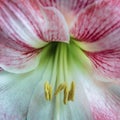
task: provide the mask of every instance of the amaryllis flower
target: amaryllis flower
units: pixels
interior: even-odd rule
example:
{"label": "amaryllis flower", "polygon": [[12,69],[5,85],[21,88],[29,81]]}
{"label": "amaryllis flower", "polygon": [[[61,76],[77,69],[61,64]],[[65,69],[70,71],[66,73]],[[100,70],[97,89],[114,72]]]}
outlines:
{"label": "amaryllis flower", "polygon": [[120,0],[0,0],[0,120],[120,120]]}

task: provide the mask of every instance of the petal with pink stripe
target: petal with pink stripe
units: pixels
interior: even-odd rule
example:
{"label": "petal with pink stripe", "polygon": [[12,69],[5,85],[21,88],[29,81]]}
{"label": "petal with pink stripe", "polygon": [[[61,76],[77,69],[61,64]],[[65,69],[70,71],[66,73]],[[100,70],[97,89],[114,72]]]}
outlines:
{"label": "petal with pink stripe", "polygon": [[[42,20],[41,16],[36,13],[35,15],[36,10],[31,6],[29,2],[25,2],[27,3],[21,1],[17,2],[17,1],[15,2],[7,0],[3,1],[1,0],[0,3],[0,31],[1,33],[6,35],[12,40],[16,41],[20,41],[26,44],[27,44],[32,47],[37,48],[44,46],[46,44],[42,39],[41,41],[40,32],[39,34],[40,30],[39,25],[41,25],[41,21],[39,20]],[[38,18],[35,17],[38,16]]]}
{"label": "petal with pink stripe", "polygon": [[[84,108],[83,112],[87,111],[85,112],[89,113],[92,118],[90,119],[88,118],[84,120],[119,120],[120,116],[120,110],[119,112],[120,106],[120,84],[113,82],[105,82],[108,80],[100,80],[102,81],[98,80],[103,78],[102,77],[100,74],[97,78],[94,77],[94,73],[90,72],[93,70],[91,69],[90,68],[88,73],[86,73],[78,68],[77,69],[77,65],[76,68],[74,68],[72,73],[73,77],[75,80],[76,86],[75,93],[77,96],[77,97],[82,99],[82,101],[77,99],[75,99],[75,101],[78,107],[83,101],[85,103],[83,104],[85,109]],[[75,112],[78,112],[74,110],[73,112],[77,113]],[[80,118],[76,120],[81,120]],[[75,115],[77,116],[78,115],[79,117],[79,114]],[[76,109],[77,111],[77,106]],[[73,106],[72,108],[74,108]],[[79,108],[81,108],[80,106]]]}
{"label": "petal with pink stripe", "polygon": [[120,116],[120,110],[119,112],[120,106],[120,88],[119,90],[120,86],[118,85],[113,84],[115,83],[106,83],[106,84],[101,82],[97,83],[92,83],[92,82],[87,84],[83,87],[85,88],[86,95],[88,98],[88,99],[91,109],[94,120],[119,120]]}
{"label": "petal with pink stripe", "polygon": [[[78,82],[76,88],[77,86],[79,87],[75,89],[77,93],[78,94],[76,95],[86,99],[82,101],[86,101],[86,102],[88,106],[88,110],[90,106],[90,113],[93,118],[92,120],[119,120],[120,116],[120,110],[119,112],[120,106],[120,84],[113,81],[114,82],[109,81],[107,82],[106,83],[107,79],[102,80],[102,76],[99,74],[100,75],[96,78],[94,77],[94,73],[91,73],[91,70],[89,70],[90,72],[86,74],[86,73],[78,69],[76,65],[76,70],[77,71],[73,70],[74,79]],[[81,104],[81,101],[80,101],[76,104]],[[81,92],[84,92],[82,95]],[[101,81],[99,80],[100,78],[101,80]],[[86,105],[85,103],[84,106]]]}
{"label": "petal with pink stripe", "polygon": [[96,2],[93,4],[87,9],[86,9],[79,13],[79,14],[76,18],[72,26],[71,27],[71,33],[73,36],[75,38],[80,41],[89,42],[93,42],[98,41],[107,36],[110,34],[111,34],[117,30],[119,30],[120,26],[120,7],[120,2],[117,0],[108,0],[106,1],[103,0]]}
{"label": "petal with pink stripe", "polygon": [[20,41],[14,41],[8,38],[8,36],[4,36],[0,34],[0,67],[5,70],[10,72],[17,73],[22,73],[30,71],[37,67],[37,66],[39,63],[39,57],[38,53],[40,52],[39,48],[38,50],[30,47],[24,43],[24,44]]}
{"label": "petal with pink stripe", "polygon": [[45,45],[46,43],[45,41],[49,42],[52,41],[69,41],[69,35],[67,26],[66,21],[65,21],[63,16],[57,9],[53,8],[45,8],[40,5],[40,7],[36,2],[32,3],[30,0],[26,1],[11,1],[7,0],[5,1],[0,1],[0,15],[1,13],[0,22],[0,27],[4,33],[5,34],[9,34],[9,37],[14,40],[18,40],[17,39],[33,47],[38,48],[39,48]]}
{"label": "petal with pink stripe", "polygon": [[39,63],[39,58],[38,53],[40,52],[40,48],[41,48],[48,43],[47,42],[55,41],[59,41],[68,42],[69,40],[69,35],[67,26],[65,21],[61,13],[55,9],[53,8],[45,8],[35,3],[34,4],[28,0],[29,1],[11,1],[8,0],[4,1],[0,1],[0,16],[1,14],[0,21],[0,58],[0,67],[1,67],[5,70],[10,72],[19,73],[27,72],[34,69]]}
{"label": "petal with pink stripe", "polygon": [[85,10],[81,13],[79,15],[71,28],[71,33],[75,38],[77,40],[81,42],[82,42],[83,46],[81,44],[81,47],[85,50],[87,54],[93,62],[95,66],[96,70],[98,70],[100,74],[101,73],[108,76],[109,77],[120,77],[120,34],[120,2],[117,0],[109,0],[105,1],[101,0],[93,4],[92,6]]}
{"label": "petal with pink stripe", "polygon": [[79,12],[80,10],[88,6],[98,0],[73,0],[75,1],[71,0],[39,0],[42,5],[45,6],[50,6],[58,8],[58,9],[61,8],[60,11],[62,9],[66,9],[71,11],[75,13]]}
{"label": "petal with pink stripe", "polygon": [[89,6],[96,1],[98,0],[39,0],[42,5],[45,6],[55,7],[59,10],[61,11],[64,16],[69,26],[71,24],[73,20],[79,12],[83,9],[84,9]]}
{"label": "petal with pink stripe", "polygon": [[95,72],[98,72],[96,73],[101,74],[105,76],[105,77],[114,78],[114,77],[116,78],[120,78],[120,49],[116,50],[118,49],[113,50],[113,49],[104,51],[98,52],[92,52],[94,53],[90,52],[86,52],[86,53],[93,63],[94,64]]}

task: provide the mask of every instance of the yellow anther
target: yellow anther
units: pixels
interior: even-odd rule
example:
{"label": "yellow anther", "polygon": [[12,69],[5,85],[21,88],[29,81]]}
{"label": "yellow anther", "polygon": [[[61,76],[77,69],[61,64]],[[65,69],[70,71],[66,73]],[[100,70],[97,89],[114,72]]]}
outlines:
{"label": "yellow anther", "polygon": [[49,84],[47,81],[44,85],[45,96],[46,100],[49,100],[49,92],[48,88]]}
{"label": "yellow anther", "polygon": [[69,102],[70,100],[73,101],[74,100],[75,88],[75,84],[72,80],[71,86],[68,97]]}
{"label": "yellow anther", "polygon": [[51,100],[52,98],[52,87],[51,86],[47,81],[44,85],[45,96],[46,100]]}
{"label": "yellow anther", "polygon": [[68,96],[69,92],[67,85],[66,86],[64,89],[64,102],[63,100],[64,104],[67,104],[68,100]]}
{"label": "yellow anther", "polygon": [[52,87],[53,86],[49,85],[49,100],[52,100]]}
{"label": "yellow anther", "polygon": [[62,84],[60,84],[55,92],[54,96],[55,94],[55,96],[58,95],[59,91],[60,92],[65,88],[66,84],[64,83]]}
{"label": "yellow anther", "polygon": [[[67,104],[68,101],[73,101],[74,100],[75,88],[75,84],[73,81],[71,84],[70,90],[68,89],[68,85],[65,83],[60,84],[57,88],[54,94],[55,96],[59,94],[58,93],[62,91],[63,89],[64,93],[64,97],[63,100],[64,104]],[[46,100],[50,100],[48,101],[52,100],[52,87],[47,81],[44,85],[45,96]]]}

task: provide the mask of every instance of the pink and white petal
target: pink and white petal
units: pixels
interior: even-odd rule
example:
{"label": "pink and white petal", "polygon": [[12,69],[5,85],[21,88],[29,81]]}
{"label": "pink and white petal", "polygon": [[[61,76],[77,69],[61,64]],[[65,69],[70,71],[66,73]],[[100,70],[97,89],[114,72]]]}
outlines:
{"label": "pink and white petal", "polygon": [[86,43],[86,45],[84,44],[85,47],[82,48],[86,54],[91,60],[93,63],[93,67],[96,69],[94,69],[98,74],[102,73],[105,76],[111,78],[115,77],[116,78],[120,78],[120,63],[119,65],[120,61],[120,36],[119,34],[120,30],[119,30],[117,31],[116,31],[112,33],[106,37],[97,42],[97,41],[91,44],[90,42],[90,44]]}
{"label": "pink and white petal", "polygon": [[24,43],[23,43],[20,41],[16,41],[9,39],[7,35],[5,36],[4,37],[1,33],[0,35],[0,40],[1,38],[0,43],[0,67],[6,71],[14,73],[22,73],[30,71],[34,69],[38,66],[39,62],[39,57],[38,53],[41,51],[30,47]]}
{"label": "pink and white petal", "polygon": [[44,12],[44,20],[45,24],[44,22],[44,27],[41,28],[42,30],[43,37],[44,41],[49,42],[55,41],[62,42],[69,42],[70,38],[69,31],[67,24],[67,23],[64,17],[56,8],[48,7],[43,7],[42,11]]}
{"label": "pink and white petal", "polygon": [[[44,42],[40,36],[41,28],[39,27],[42,23],[41,24],[42,19],[41,15],[37,13],[35,9],[32,6],[29,1],[16,1],[10,0],[12,1],[6,0],[1,0],[0,3],[0,33],[7,35],[11,40],[20,41],[24,43],[29,45],[30,46],[35,48],[39,48],[45,45],[47,43],[45,42]],[[2,38],[0,41],[3,41]]]}
{"label": "pink and white petal", "polygon": [[57,41],[60,42],[69,42],[69,31],[66,21],[64,17],[60,12],[59,10],[58,10],[54,7],[48,7],[42,6],[42,5],[39,1],[39,0],[32,1],[32,0],[30,1],[33,3],[33,7],[37,10],[35,11],[40,11],[42,13],[43,23],[41,23],[41,31],[43,40],[47,42]]}
{"label": "pink and white petal", "polygon": [[1,32],[2,30],[4,34],[8,34],[11,39],[16,41],[18,40],[23,42],[34,48],[38,48],[42,47],[47,44],[45,41],[49,42],[53,40],[54,41],[69,41],[69,36],[67,26],[65,21],[61,13],[55,9],[49,8],[45,8],[40,5],[40,7],[36,2],[32,3],[30,0],[26,1],[22,1],[16,0],[18,1],[11,1],[8,0],[4,1],[0,1],[0,15],[1,13],[0,22],[1,20],[0,25]]}
{"label": "pink and white petal", "polygon": [[10,72],[19,73],[27,72],[34,69],[39,63],[39,59],[38,52],[40,52],[39,48],[43,47],[47,42],[54,41],[61,41],[68,42],[69,40],[69,35],[68,30],[66,26],[67,26],[63,17],[56,9],[52,8],[45,8],[40,5],[36,3],[33,4],[32,2],[28,1],[11,1],[7,0],[5,1],[0,1],[0,16],[1,14],[0,21],[0,49],[1,47],[0,54],[0,58],[1,56],[0,63],[0,67],[1,67],[5,70]]}
{"label": "pink and white petal", "polygon": [[47,6],[48,8],[48,6],[57,8],[57,9],[61,11],[64,16],[68,24],[69,25],[70,25],[77,14],[83,9],[84,9],[89,6],[96,1],[98,0],[39,0],[40,2],[43,6]]}
{"label": "pink and white petal", "polygon": [[91,53],[93,52],[86,52],[87,55],[91,60],[93,62],[94,72],[98,74],[102,74],[103,76],[107,78],[107,77],[110,78],[120,78],[120,50],[105,50],[107,51],[95,52]]}
{"label": "pink and white petal", "polygon": [[[85,74],[82,72],[78,70],[74,71],[74,80],[75,78],[77,82],[78,80],[80,84],[78,85],[82,86],[84,93],[85,91],[84,95],[86,96],[89,103],[90,108],[92,116],[93,116],[93,120],[119,120],[120,116],[120,110],[119,112],[120,106],[120,84],[116,84],[109,82],[101,82],[94,78],[92,74]],[[81,87],[79,87],[78,91],[77,91],[79,95],[79,91],[81,91]],[[99,79],[102,77],[100,76],[97,78]],[[117,91],[116,89],[117,86]],[[103,81],[102,79],[101,81]]]}
{"label": "pink and white petal", "polygon": [[79,15],[71,29],[71,32],[75,39],[81,42],[81,48],[86,51],[87,54],[93,62],[95,66],[96,69],[94,70],[98,70],[101,73],[108,76],[109,77],[118,77],[120,78],[120,36],[119,31],[120,33],[120,1],[118,0],[110,0],[104,1],[102,0],[95,3],[81,13]]}
{"label": "pink and white petal", "polygon": [[79,41],[88,42],[92,42],[99,41],[104,38],[108,36],[114,32],[116,33],[117,32],[120,30],[120,4],[119,0],[109,0],[103,1],[105,0],[99,0],[101,1],[96,1],[96,2],[86,9],[85,9],[79,13],[79,14],[76,18],[72,26],[71,25],[71,30],[70,30],[73,37]]}
{"label": "pink and white petal", "polygon": [[[44,82],[44,80],[48,79],[49,81],[51,73],[49,67],[47,65],[49,64],[45,63],[47,64],[41,64],[41,66],[37,67],[34,71],[23,74],[13,74],[5,72],[0,72],[0,120],[26,120],[27,118],[29,106],[31,101],[31,97],[33,96],[34,92],[35,88],[36,90],[36,85],[38,85],[38,83]],[[42,87],[41,87],[39,92],[42,93]],[[48,68],[47,70],[48,74],[46,72],[46,68]],[[34,114],[36,114],[35,111]],[[51,65],[50,68],[52,67]],[[43,76],[44,73],[44,78]],[[37,102],[36,100],[35,103]]]}
{"label": "pink and white petal", "polygon": [[[100,86],[96,85],[93,83],[89,83],[85,85],[86,89],[85,87],[86,90],[85,90],[90,103],[92,114],[93,112],[93,116],[95,120],[119,120],[120,116],[120,110],[119,112],[120,107],[120,89],[119,90],[118,88],[119,92],[115,93],[114,91],[114,94],[112,90],[108,89],[109,84],[102,83],[104,84],[99,83]],[[113,83],[110,84],[113,85]],[[120,85],[118,86],[120,87]]]}
{"label": "pink and white petal", "polygon": [[82,9],[85,8],[96,1],[99,1],[97,0],[73,0],[75,1],[71,0],[65,0],[67,1],[61,0],[39,0],[42,5],[44,6],[48,6],[53,7],[60,8],[60,10],[65,9],[71,12],[77,13],[78,12]]}
{"label": "pink and white petal", "polygon": [[11,74],[4,72],[0,72],[0,120],[26,120],[28,108],[31,97],[37,82],[39,79],[36,78],[36,74],[32,73],[22,74],[21,75]]}

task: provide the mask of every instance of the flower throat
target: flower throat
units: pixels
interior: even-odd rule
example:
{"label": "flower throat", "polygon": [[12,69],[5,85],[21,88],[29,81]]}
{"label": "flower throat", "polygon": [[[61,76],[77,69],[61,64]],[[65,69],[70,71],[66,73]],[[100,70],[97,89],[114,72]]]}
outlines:
{"label": "flower throat", "polygon": [[[57,99],[58,96],[62,97],[64,105],[65,103],[66,105],[68,101],[74,101],[75,93],[75,80],[73,81],[74,78],[69,77],[72,76],[73,72],[72,72],[75,65],[81,69],[85,67],[84,66],[81,62],[81,60],[84,61],[86,60],[86,56],[82,50],[81,49],[77,42],[75,41],[71,38],[70,43],[52,42],[47,45],[44,47],[42,53],[41,51],[42,56],[41,56],[43,59],[43,63],[48,62],[48,64],[51,60],[51,69],[48,70],[53,72],[52,73],[50,80],[45,81],[44,84],[44,95],[46,100],[50,101],[55,98]],[[46,58],[47,55],[47,60]]]}

